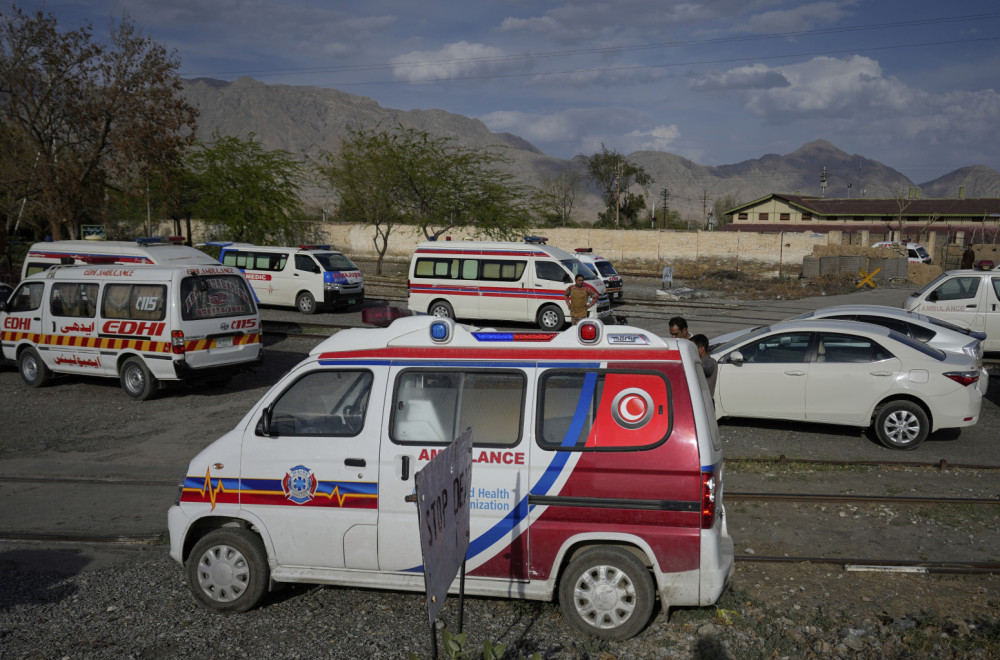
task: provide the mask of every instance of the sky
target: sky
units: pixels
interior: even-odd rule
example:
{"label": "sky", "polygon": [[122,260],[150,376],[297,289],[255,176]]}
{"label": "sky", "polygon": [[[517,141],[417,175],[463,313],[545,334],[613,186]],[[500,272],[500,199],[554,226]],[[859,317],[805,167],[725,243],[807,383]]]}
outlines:
{"label": "sky", "polygon": [[833,0],[810,2],[771,0],[630,0],[606,1],[490,0],[288,0],[279,3],[256,0],[40,0],[14,4],[23,10],[50,12],[64,29],[92,24],[95,36],[105,38],[112,23],[125,17],[180,58],[180,76],[234,80],[245,75],[265,83],[325,87],[371,98],[384,108],[439,109],[482,120],[492,131],[515,133],[551,156],[562,158],[598,153],[603,145],[625,155],[642,149],[669,152],[709,166],[735,163],[769,154],[785,154],[822,137],[849,154],[858,154],[897,169],[916,183],[924,183],[961,167],[982,164],[1000,172],[1000,6],[993,0],[914,2],[910,0]]}

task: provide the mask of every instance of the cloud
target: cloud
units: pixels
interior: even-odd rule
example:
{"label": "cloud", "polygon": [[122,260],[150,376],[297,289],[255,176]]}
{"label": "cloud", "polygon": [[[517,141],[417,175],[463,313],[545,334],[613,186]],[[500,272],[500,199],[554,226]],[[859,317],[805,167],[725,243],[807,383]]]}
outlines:
{"label": "cloud", "polygon": [[796,32],[814,29],[818,25],[831,25],[852,14],[849,10],[858,4],[858,0],[847,0],[804,4],[790,9],[768,11],[753,15],[735,25],[730,32],[743,32],[761,34],[767,34],[779,32]]}
{"label": "cloud", "polygon": [[394,78],[411,82],[497,75],[516,69],[523,70],[525,66],[525,58],[508,59],[500,48],[462,41],[447,45],[436,51],[413,51],[393,58],[391,62]]}
{"label": "cloud", "polygon": [[479,117],[492,131],[513,133],[533,143],[572,142],[578,138],[581,123],[586,123],[585,113],[570,111],[546,115],[515,111],[495,111]]}
{"label": "cloud", "polygon": [[689,84],[689,88],[695,91],[715,91],[765,89],[787,87],[791,84],[781,72],[762,65],[745,66],[726,72],[712,71],[699,78],[695,79]]}
{"label": "cloud", "polygon": [[627,144],[626,153],[639,150],[662,151],[668,152],[673,150],[674,146],[680,137],[680,131],[677,126],[672,124],[668,126],[658,126],[650,130],[636,130],[628,133],[624,136]]}

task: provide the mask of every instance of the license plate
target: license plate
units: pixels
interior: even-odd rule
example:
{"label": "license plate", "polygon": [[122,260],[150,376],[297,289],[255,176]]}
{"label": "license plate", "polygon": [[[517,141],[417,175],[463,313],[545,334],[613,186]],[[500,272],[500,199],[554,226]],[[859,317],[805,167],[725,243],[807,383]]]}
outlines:
{"label": "license plate", "polygon": [[348,304],[351,305],[355,304],[356,300],[352,298],[350,299],[348,299]]}
{"label": "license plate", "polygon": [[231,336],[217,337],[215,341],[216,344],[216,348],[225,348],[233,346],[233,339]]}

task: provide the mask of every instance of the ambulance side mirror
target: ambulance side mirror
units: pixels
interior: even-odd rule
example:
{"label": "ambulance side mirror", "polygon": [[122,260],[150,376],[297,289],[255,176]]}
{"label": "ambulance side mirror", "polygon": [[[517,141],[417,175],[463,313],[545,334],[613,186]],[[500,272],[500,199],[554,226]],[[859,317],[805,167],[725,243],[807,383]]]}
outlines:
{"label": "ambulance side mirror", "polygon": [[729,355],[728,360],[731,363],[738,365],[742,365],[744,362],[744,358],[739,351],[735,351]]}
{"label": "ambulance side mirror", "polygon": [[927,297],[927,301],[932,302],[936,302],[938,299],[938,293],[935,289],[935,291],[930,292]]}
{"label": "ambulance side mirror", "polygon": [[7,301],[3,299],[0,299],[0,312],[6,312],[8,311],[7,306]]}
{"label": "ambulance side mirror", "polygon": [[273,404],[271,404],[262,411],[261,417],[257,424],[255,431],[255,434],[259,436],[271,436],[271,421],[273,410]]}

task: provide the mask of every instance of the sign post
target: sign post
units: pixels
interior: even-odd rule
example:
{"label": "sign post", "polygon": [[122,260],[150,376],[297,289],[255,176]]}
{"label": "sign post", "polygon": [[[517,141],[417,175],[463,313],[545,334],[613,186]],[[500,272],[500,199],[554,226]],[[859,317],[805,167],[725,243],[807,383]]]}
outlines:
{"label": "sign post", "polygon": [[443,605],[449,588],[461,567],[459,629],[461,633],[462,611],[464,599],[465,558],[470,539],[469,526],[470,517],[469,498],[471,486],[472,456],[472,428],[470,427],[450,445],[438,454],[422,469],[414,474],[428,614],[432,639],[433,657],[437,658],[437,640],[434,622]]}
{"label": "sign post", "polygon": [[673,267],[667,266],[662,269],[662,283],[661,288],[667,288],[668,286],[672,287],[673,273]]}

